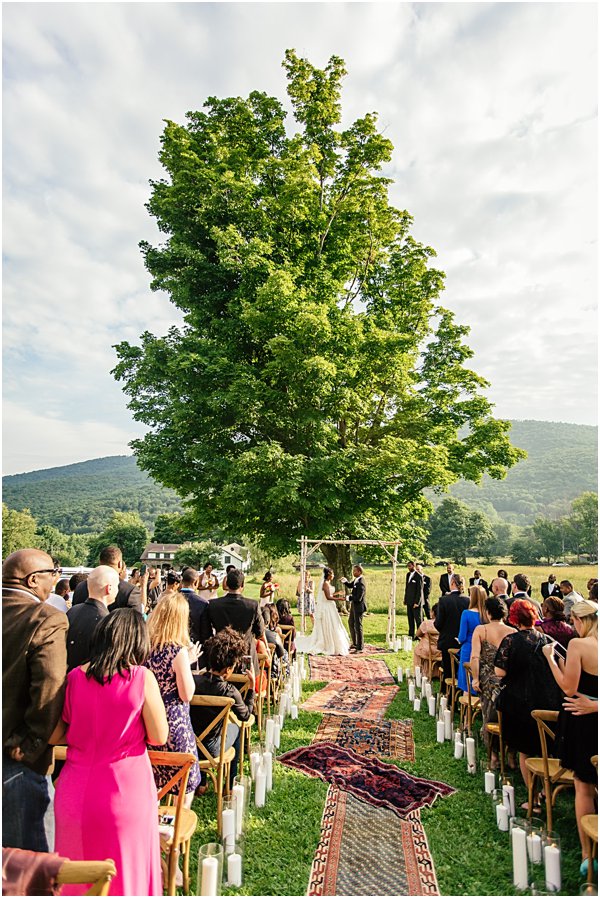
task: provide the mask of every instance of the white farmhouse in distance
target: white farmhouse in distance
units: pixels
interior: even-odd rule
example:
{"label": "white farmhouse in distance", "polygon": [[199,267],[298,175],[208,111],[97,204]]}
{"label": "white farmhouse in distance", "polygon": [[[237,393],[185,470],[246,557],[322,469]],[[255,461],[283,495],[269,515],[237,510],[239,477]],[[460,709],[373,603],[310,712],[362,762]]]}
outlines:
{"label": "white farmhouse in distance", "polygon": [[[140,557],[141,562],[161,569],[166,567],[170,568],[174,566],[174,557],[181,544],[167,544],[149,543]],[[244,571],[248,570],[251,560],[249,551],[238,543],[231,543],[221,548],[221,555],[219,568],[224,571],[227,565],[232,564]]]}

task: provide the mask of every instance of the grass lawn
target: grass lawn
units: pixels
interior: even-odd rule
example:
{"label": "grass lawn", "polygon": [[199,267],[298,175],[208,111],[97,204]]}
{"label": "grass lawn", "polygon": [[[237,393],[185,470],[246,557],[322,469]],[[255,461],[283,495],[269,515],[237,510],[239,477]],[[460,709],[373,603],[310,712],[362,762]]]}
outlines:
{"label": "grass lawn", "polygon": [[[452,744],[437,745],[435,738],[435,721],[424,710],[414,716],[405,681],[385,716],[398,719],[414,717],[415,762],[397,761],[398,766],[414,774],[446,782],[458,790],[454,795],[436,801],[434,806],[421,812],[442,895],[518,895],[512,883],[512,864],[508,834],[497,831],[491,799],[483,792],[482,776],[468,776],[465,762],[454,760]],[[305,895],[315,847],[319,838],[321,817],[327,789],[326,784],[276,763],[274,767],[274,786],[263,809],[252,807],[245,837],[243,886],[239,889],[223,889],[223,895]],[[553,825],[561,838],[563,853],[563,895],[577,895],[582,880],[579,875],[580,852],[573,807],[573,791],[559,794]],[[216,839],[216,800],[210,789],[201,800],[194,800],[193,810],[199,815],[198,829],[192,843],[192,890],[194,894],[198,846]],[[310,743],[321,715],[300,711],[298,721],[287,719],[282,734],[280,752]],[[373,644],[385,645],[386,613],[372,613],[364,618],[366,641]],[[413,661],[405,652],[380,656],[394,674],[398,665],[407,666]],[[517,808],[526,798],[526,793],[519,774],[515,773]],[[324,684],[305,682],[303,686],[303,700]],[[406,616],[398,614],[398,631],[407,633]]]}

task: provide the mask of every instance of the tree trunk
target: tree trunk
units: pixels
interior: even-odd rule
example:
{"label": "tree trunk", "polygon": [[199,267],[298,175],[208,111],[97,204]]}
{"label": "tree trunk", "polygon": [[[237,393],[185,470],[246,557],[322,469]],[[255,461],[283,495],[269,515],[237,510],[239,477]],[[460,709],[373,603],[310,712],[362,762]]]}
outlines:
{"label": "tree trunk", "polygon": [[[326,559],[327,565],[333,569],[334,573],[334,581],[335,591],[344,591],[344,585],[339,581],[342,576],[352,580],[352,566],[350,548],[348,545],[335,545],[329,544],[320,546],[320,550]],[[342,601],[336,602],[339,611],[346,611],[346,603]]]}

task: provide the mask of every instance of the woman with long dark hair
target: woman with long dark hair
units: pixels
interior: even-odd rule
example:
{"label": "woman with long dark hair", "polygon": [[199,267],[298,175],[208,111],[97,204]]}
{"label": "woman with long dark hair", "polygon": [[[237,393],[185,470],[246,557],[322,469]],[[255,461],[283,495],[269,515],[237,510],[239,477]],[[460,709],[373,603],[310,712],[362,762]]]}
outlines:
{"label": "woman with long dark hair", "polygon": [[[167,718],[156,679],[152,673],[142,666],[148,655],[149,643],[144,620],[135,609],[119,609],[100,620],[93,634],[89,662],[69,672],[62,720],[52,737],[53,744],[67,742],[67,759],[56,783],[55,806],[56,835],[55,848],[58,854],[74,860],[92,861],[113,858],[118,873],[109,886],[111,895],[162,895],[156,788],[146,743],[164,743],[168,734]],[[63,886],[63,894],[84,894],[88,886]]]}

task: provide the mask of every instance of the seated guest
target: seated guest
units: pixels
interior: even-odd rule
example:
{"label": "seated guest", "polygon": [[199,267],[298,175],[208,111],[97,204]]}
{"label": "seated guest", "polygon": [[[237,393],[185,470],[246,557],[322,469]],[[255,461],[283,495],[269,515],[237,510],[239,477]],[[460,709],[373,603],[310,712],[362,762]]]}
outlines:
{"label": "seated guest", "polygon": [[590,760],[592,756],[598,754],[598,722],[597,709],[598,687],[598,604],[588,599],[582,599],[574,604],[571,613],[578,638],[569,642],[565,662],[560,655],[557,662],[553,645],[544,646],[543,651],[557,684],[568,698],[578,693],[596,702],[596,712],[577,715],[563,708],[559,722],[559,736],[558,745],[561,764],[566,768],[574,771],[575,801],[575,811],[584,861],[581,870],[582,875],[587,874],[586,842],[581,825],[581,818],[585,815],[595,813],[595,787],[597,783],[597,772]]}
{"label": "seated guest", "polygon": [[[132,607],[139,612],[144,613],[139,594],[134,592],[134,586],[125,579],[127,571],[122,555],[121,549],[114,545],[102,548],[99,558],[99,564],[111,567],[116,571],[120,579],[117,597],[109,607],[109,613],[121,607]],[[73,595],[72,606],[85,602],[88,596],[86,581],[81,581],[77,586]]]}
{"label": "seated guest", "polygon": [[[166,711],[169,728],[169,734],[165,745],[152,746],[158,749],[176,752],[189,752],[197,757],[197,747],[191,723],[189,702],[194,693],[194,685],[190,665],[197,660],[199,649],[195,644],[190,646],[189,633],[189,606],[183,595],[179,593],[162,599],[149,617],[148,630],[150,641],[150,654],[145,664],[155,674]],[[194,792],[200,781],[200,771],[196,764],[190,771],[186,792],[186,807],[191,807]],[[155,768],[156,783],[159,788],[166,784],[172,775],[172,769],[166,766]]]}
{"label": "seated guest", "polygon": [[[488,621],[476,627],[472,635],[471,662],[473,677],[473,689],[480,694],[483,728],[483,736],[486,746],[489,747],[490,736],[487,730],[487,723],[496,722],[498,718],[495,703],[500,686],[500,680],[494,672],[496,653],[504,638],[514,633],[515,629],[505,624],[507,609],[504,601],[496,596],[486,599],[485,608]],[[492,750],[491,755],[492,768],[496,768],[498,764],[498,753]]]}
{"label": "seated guest", "polygon": [[438,640],[439,634],[435,627],[435,617],[438,606],[436,603],[431,610],[431,618],[423,620],[415,634],[416,643],[413,649],[413,665],[421,667],[423,674],[429,677],[431,673],[429,666],[429,662],[430,642],[431,644],[431,657],[433,662],[438,661],[442,659],[442,654],[438,647]]}
{"label": "seated guest", "polygon": [[444,680],[441,691],[445,692],[447,687],[445,681],[451,677],[452,671],[450,657],[448,650],[452,648],[458,648],[458,636],[462,612],[468,609],[469,603],[468,597],[462,594],[464,587],[464,578],[458,574],[450,574],[450,591],[441,597],[438,603],[435,621],[435,626],[439,634],[438,647],[442,653]]}
{"label": "seated guest", "polygon": [[537,621],[536,628],[545,633],[552,639],[559,643],[566,649],[571,639],[576,635],[574,629],[566,623],[566,619],[564,611],[564,604],[561,598],[552,595],[545,600],[542,605],[542,621]]}
{"label": "seated guest", "polygon": [[83,581],[87,580],[88,574],[83,572],[78,572],[69,577],[69,601],[71,607],[72,605],[74,592],[77,586]]}
{"label": "seated guest", "polygon": [[[55,849],[59,855],[78,861],[114,860],[117,873],[110,885],[111,894],[124,896],[145,895],[162,895],[162,888],[156,790],[146,743],[163,743],[168,733],[165,711],[154,675],[143,667],[149,648],[146,626],[141,615],[130,609],[121,609],[104,617],[94,632],[88,664],[73,669],[68,676],[65,702],[61,720],[52,737],[54,744],[67,743],[67,759],[57,781],[54,804],[55,818]],[[62,894],[87,894],[88,885],[63,886]]]}
{"label": "seated guest", "polygon": [[570,580],[565,579],[560,582],[560,589],[564,605],[564,611],[567,622],[570,622],[572,606],[577,602],[583,598],[579,593],[574,590],[574,587]]}
{"label": "seated guest", "polygon": [[182,575],[175,571],[171,570],[167,572],[165,580],[165,585],[160,597],[159,600],[166,596],[169,596],[179,592],[182,585]]}
{"label": "seated guest", "polygon": [[521,572],[514,575],[511,587],[511,595],[507,603],[509,611],[513,601],[517,599],[530,601],[535,608],[541,620],[541,608],[538,602],[531,598],[532,589],[529,577]]}
{"label": "seated guest", "polygon": [[208,599],[202,597],[197,590],[200,577],[197,571],[190,567],[186,567],[182,574],[182,581],[180,589],[180,593],[186,600],[189,606],[189,616],[190,638],[192,642],[201,644],[212,635],[212,630],[207,612],[209,605]]}
{"label": "seated guest", "polygon": [[265,625],[265,638],[268,645],[273,645],[275,649],[273,660],[274,662],[271,668],[271,676],[276,677],[279,675],[280,663],[288,663],[288,655],[283,643],[281,632],[278,628],[279,617],[276,608],[275,604],[268,604],[261,609]]}
{"label": "seated guest", "polygon": [[296,630],[293,615],[292,617],[290,602],[284,599],[280,599],[276,602],[276,606],[279,617],[279,626],[292,626],[291,642],[292,658],[296,655],[295,646]]}
{"label": "seated guest", "polygon": [[[246,653],[246,645],[241,635],[230,627],[226,627],[205,643],[204,652],[207,668],[203,674],[194,674],[195,695],[231,697],[235,700],[231,711],[240,723],[247,721],[252,713],[255,699],[255,677],[251,668],[247,673],[249,687],[244,698],[236,687],[227,680],[238,663]],[[195,734],[199,735],[219,712],[220,708],[196,706],[192,705],[190,709],[192,725]],[[237,773],[239,749],[240,726],[230,719],[226,739],[226,748],[235,747],[235,757],[230,770],[230,786]],[[211,755],[215,756],[219,754],[222,728],[220,722],[208,735],[203,744]],[[202,786],[197,790],[201,795],[205,788],[205,775],[202,771]]]}
{"label": "seated guest", "polygon": [[494,673],[502,680],[502,690],[497,701],[497,709],[502,712],[503,736],[507,745],[519,752],[519,763],[524,782],[528,787],[529,775],[526,766],[528,756],[539,756],[541,751],[537,725],[530,712],[535,709],[560,710],[562,697],[542,653],[542,647],[552,642],[548,637],[534,628],[537,612],[531,601],[517,599],[510,606],[509,621],[518,631],[504,637],[496,653]]}
{"label": "seated guest", "polygon": [[458,638],[461,647],[459,657],[457,681],[458,687],[463,693],[467,691],[466,673],[463,664],[469,662],[471,657],[471,643],[474,630],[480,625],[487,621],[487,615],[485,609],[486,592],[484,588],[476,585],[469,588],[469,608],[462,613]]}
{"label": "seated guest", "polygon": [[102,565],[94,569],[90,574],[87,581],[88,598],[81,604],[76,605],[67,612],[69,627],[67,635],[67,666],[70,671],[89,660],[93,633],[99,621],[108,615],[108,606],[114,601],[118,591],[119,578],[114,568]]}
{"label": "seated guest", "polygon": [[47,604],[52,606],[65,613],[68,611],[69,607],[68,601],[69,591],[69,583],[68,579],[64,578],[58,581],[54,589],[47,600]]}

